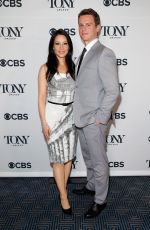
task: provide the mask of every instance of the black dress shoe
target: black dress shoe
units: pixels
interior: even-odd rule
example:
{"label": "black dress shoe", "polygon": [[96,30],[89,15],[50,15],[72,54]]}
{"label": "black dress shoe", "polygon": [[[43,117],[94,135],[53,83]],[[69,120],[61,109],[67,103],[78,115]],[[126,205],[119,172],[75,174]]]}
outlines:
{"label": "black dress shoe", "polygon": [[106,203],[102,204],[98,204],[94,202],[90,208],[89,209],[84,215],[85,218],[92,218],[98,216],[106,206],[108,204]]}
{"label": "black dress shoe", "polygon": [[61,206],[63,213],[68,215],[72,215],[72,211],[71,207],[67,209],[65,209]]}
{"label": "black dress shoe", "polygon": [[73,189],[73,191],[71,191],[75,194],[80,195],[90,194],[91,195],[95,195],[95,191],[90,190],[88,189],[84,186],[83,188],[77,189]]}

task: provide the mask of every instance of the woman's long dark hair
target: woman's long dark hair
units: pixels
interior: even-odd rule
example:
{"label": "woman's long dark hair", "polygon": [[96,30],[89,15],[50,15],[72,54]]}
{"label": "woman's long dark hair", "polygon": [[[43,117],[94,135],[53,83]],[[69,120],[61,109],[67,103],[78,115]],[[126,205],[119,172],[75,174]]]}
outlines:
{"label": "woman's long dark hair", "polygon": [[70,37],[67,33],[67,32],[62,29],[57,29],[52,35],[49,44],[49,51],[47,60],[46,64],[47,68],[46,77],[47,81],[50,81],[56,72],[59,72],[57,71],[58,67],[58,60],[55,54],[53,49],[54,45],[54,42],[57,35],[62,35],[66,37],[69,46],[69,50],[68,53],[65,58],[66,64],[68,69],[67,72],[70,73],[71,76],[74,80],[75,78],[75,65],[72,59],[73,51],[73,45]]}

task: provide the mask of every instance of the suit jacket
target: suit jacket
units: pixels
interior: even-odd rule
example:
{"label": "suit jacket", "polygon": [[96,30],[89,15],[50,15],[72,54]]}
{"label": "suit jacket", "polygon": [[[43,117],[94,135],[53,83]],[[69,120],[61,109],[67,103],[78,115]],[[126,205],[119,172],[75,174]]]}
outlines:
{"label": "suit jacket", "polygon": [[74,100],[73,106],[74,114],[74,119],[76,127],[83,127],[87,125],[95,122],[96,120],[103,124],[107,124],[108,120],[110,119],[112,107],[113,107],[119,94],[118,74],[117,67],[116,58],[112,50],[102,45],[98,40],[92,47],[86,55],[83,60],[79,72],[77,77],[76,75],[76,80]]}

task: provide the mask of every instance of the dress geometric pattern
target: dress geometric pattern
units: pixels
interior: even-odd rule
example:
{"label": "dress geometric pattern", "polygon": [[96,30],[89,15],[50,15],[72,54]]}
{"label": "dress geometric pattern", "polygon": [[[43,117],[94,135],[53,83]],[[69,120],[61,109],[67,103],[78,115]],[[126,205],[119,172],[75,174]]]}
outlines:
{"label": "dress geometric pattern", "polygon": [[73,106],[72,106],[74,91],[74,85],[75,87],[74,81],[70,75],[62,74],[55,74],[50,82],[48,82],[48,90],[46,108],[46,120],[51,130],[51,134],[47,144],[48,144],[49,156],[51,164],[52,163],[64,163],[68,161],[73,159],[75,157],[76,149],[77,138],[76,131],[74,124],[73,115]]}

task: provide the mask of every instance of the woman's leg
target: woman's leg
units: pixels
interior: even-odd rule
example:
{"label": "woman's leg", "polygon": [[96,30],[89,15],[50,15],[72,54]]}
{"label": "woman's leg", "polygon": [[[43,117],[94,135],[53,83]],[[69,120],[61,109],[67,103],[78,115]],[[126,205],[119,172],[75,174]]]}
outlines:
{"label": "woman's leg", "polygon": [[[53,166],[53,172],[56,183],[59,191],[60,195],[61,204],[64,209],[66,209],[70,208],[70,206],[67,196],[66,183],[65,166],[64,164],[54,163]],[[67,171],[68,173],[68,170]]]}
{"label": "woman's leg", "polygon": [[67,185],[68,179],[70,175],[72,163],[72,160],[68,161],[68,162],[64,164],[65,170],[65,185],[67,189]]}

